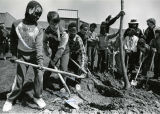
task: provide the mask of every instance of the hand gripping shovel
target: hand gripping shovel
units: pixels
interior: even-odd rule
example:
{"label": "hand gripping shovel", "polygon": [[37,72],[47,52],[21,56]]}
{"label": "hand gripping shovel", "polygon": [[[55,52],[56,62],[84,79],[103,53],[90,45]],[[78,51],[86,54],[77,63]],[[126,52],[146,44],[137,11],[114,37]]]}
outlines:
{"label": "hand gripping shovel", "polygon": [[142,64],[146,58],[148,56],[145,56],[141,62],[138,70],[136,74],[135,79],[131,81],[131,85],[134,86],[138,85],[137,84],[137,81],[136,80],[139,74]]}

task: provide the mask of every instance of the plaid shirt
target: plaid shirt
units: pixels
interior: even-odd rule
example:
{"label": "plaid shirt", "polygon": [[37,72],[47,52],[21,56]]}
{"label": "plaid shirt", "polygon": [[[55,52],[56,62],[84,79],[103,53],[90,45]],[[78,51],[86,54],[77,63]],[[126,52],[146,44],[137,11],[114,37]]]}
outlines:
{"label": "plaid shirt", "polygon": [[84,66],[85,62],[85,60],[86,50],[85,50],[83,42],[80,36],[78,35],[76,35],[73,39],[69,39],[69,43],[70,51],[71,59],[72,57],[72,55],[77,55],[81,56],[81,60],[79,61],[81,61],[81,65]]}

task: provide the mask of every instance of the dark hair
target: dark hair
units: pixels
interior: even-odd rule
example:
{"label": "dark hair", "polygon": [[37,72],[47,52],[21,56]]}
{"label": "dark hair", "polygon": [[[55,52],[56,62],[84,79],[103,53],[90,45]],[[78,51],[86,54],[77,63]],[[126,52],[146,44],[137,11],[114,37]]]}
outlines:
{"label": "dark hair", "polygon": [[72,28],[73,27],[77,27],[76,23],[73,22],[68,25],[68,29]]}
{"label": "dark hair", "polygon": [[[32,0],[34,1],[30,1],[27,5],[25,15],[26,18],[29,14],[29,9],[33,8],[38,5],[43,11],[42,5],[41,7],[41,4],[36,1]],[[40,16],[41,14],[43,12],[40,12]]]}
{"label": "dark hair", "polygon": [[60,18],[58,13],[55,11],[50,11],[49,13],[48,11],[47,18],[48,24],[51,20],[52,21],[55,23],[59,23],[60,22]]}
{"label": "dark hair", "polygon": [[97,27],[96,23],[92,23],[91,25],[90,23],[90,27],[97,28]]}
{"label": "dark hair", "polygon": [[[107,22],[103,21],[100,26],[100,34],[102,34],[106,33],[106,23]],[[105,31],[104,32],[104,30],[105,30]]]}
{"label": "dark hair", "polygon": [[89,26],[85,23],[83,23],[82,25],[81,23],[80,29],[82,29],[86,27],[87,27]]}

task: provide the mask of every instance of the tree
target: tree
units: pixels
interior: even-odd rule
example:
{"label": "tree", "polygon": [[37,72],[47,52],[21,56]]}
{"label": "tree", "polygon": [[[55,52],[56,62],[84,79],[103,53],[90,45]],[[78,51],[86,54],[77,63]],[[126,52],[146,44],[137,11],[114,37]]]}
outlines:
{"label": "tree", "polygon": [[[125,16],[121,16],[120,21],[120,53],[121,57],[120,55],[121,59],[121,65],[122,63],[121,67],[122,65],[122,70],[125,84],[124,87],[125,89],[129,89],[130,88],[130,84],[128,79],[127,72],[124,61],[124,55],[123,46],[123,42],[122,38],[123,40],[123,35],[122,31],[123,27],[123,17]],[[123,11],[124,7],[124,0],[121,0],[121,11]]]}

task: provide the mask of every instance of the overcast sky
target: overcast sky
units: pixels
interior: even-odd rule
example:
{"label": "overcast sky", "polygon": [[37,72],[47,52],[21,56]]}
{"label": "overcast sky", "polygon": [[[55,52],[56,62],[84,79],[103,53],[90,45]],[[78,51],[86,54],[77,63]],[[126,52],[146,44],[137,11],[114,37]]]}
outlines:
{"label": "overcast sky", "polygon": [[[118,14],[118,13],[120,10],[120,6],[121,0],[36,0],[39,1],[43,8],[43,13],[40,19],[41,20],[46,21],[46,19],[48,11],[53,11],[53,10],[57,11],[57,9],[75,9],[79,11],[79,16],[81,20],[91,23],[93,22],[98,23],[100,24],[108,15],[112,15],[113,17]],[[133,18],[137,19],[138,20],[140,24],[139,25],[141,29],[146,29],[147,25],[146,24],[146,20],[151,17],[154,17],[157,21],[157,25],[160,25],[160,12],[159,14],[160,8],[160,0],[124,0],[124,9],[126,13],[125,17],[124,18],[124,28],[128,27],[128,22]],[[18,19],[20,18],[24,18],[24,15],[27,3],[31,0],[0,0],[0,12],[8,12],[16,18]],[[116,23],[112,25],[112,27],[117,28],[119,27],[119,21],[116,22]]]}

